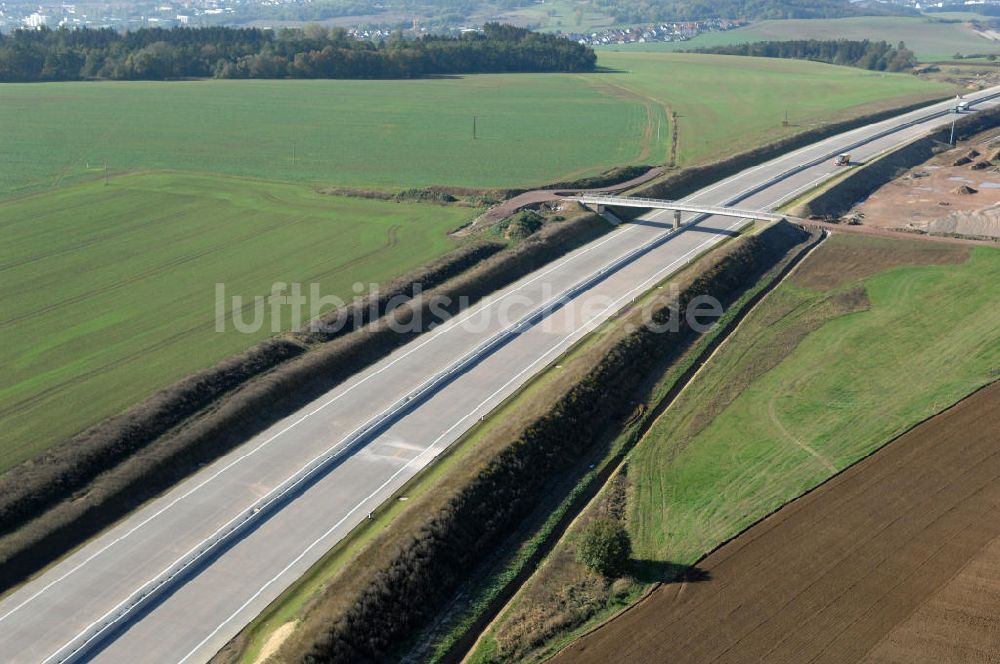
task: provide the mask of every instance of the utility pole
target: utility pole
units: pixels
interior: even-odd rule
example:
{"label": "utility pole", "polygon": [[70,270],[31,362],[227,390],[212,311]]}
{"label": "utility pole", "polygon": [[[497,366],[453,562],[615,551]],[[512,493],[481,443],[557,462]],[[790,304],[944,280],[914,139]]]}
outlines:
{"label": "utility pole", "polygon": [[958,118],[958,114],[956,110],[951,127],[951,134],[949,144],[954,145],[955,143],[955,125]]}
{"label": "utility pole", "polygon": [[476,140],[477,136],[477,117],[475,114],[473,117],[472,132],[472,136],[473,140]]}
{"label": "utility pole", "polygon": [[672,168],[676,167],[677,154],[679,139],[679,123],[678,121],[681,116],[674,110],[671,109],[671,126],[670,128],[672,133],[670,141],[668,168]]}
{"label": "utility pole", "polygon": [[104,162],[105,182],[105,186],[108,186],[109,182],[109,177],[108,164],[106,159]]}
{"label": "utility pole", "polygon": [[291,158],[292,164],[294,167],[296,159],[295,143],[293,142],[291,146]]}
{"label": "utility pole", "polygon": [[784,117],[782,125],[784,127],[788,127],[789,125],[788,112],[787,108],[784,113]]}

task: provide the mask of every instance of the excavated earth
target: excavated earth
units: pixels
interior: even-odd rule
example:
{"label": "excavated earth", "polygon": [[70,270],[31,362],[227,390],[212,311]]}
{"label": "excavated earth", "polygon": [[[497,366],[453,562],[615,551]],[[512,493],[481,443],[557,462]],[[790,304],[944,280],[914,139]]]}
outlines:
{"label": "excavated earth", "polygon": [[569,646],[554,659],[562,664],[616,662],[870,662],[945,663],[1000,661],[1000,382],[996,382],[907,433],[803,497],[791,503],[701,560],[688,581],[661,586],[640,604]]}
{"label": "excavated earth", "polygon": [[893,181],[880,188],[864,201],[854,206],[844,218],[857,220],[866,226],[882,229],[901,230],[943,236],[955,236],[978,239],[1000,239],[1000,140],[990,139],[956,148],[938,155],[927,162],[909,170]]}

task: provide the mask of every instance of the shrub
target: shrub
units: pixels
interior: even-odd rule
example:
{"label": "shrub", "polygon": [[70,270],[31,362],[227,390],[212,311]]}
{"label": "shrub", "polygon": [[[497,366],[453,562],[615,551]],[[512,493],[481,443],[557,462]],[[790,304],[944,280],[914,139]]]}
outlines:
{"label": "shrub", "polygon": [[543,224],[543,219],[538,213],[528,210],[524,210],[513,216],[507,228],[507,238],[514,240],[522,240],[540,230]]}
{"label": "shrub", "polygon": [[576,557],[579,562],[598,574],[608,578],[615,578],[625,570],[631,553],[631,540],[626,530],[619,522],[606,518],[599,518],[592,521],[584,527],[576,548]]}

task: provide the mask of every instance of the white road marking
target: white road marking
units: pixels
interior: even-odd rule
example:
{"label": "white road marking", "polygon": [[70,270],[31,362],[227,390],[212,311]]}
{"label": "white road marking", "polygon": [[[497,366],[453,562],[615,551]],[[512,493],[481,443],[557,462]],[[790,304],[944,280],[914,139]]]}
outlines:
{"label": "white road marking", "polygon": [[[413,463],[435,447],[442,440],[458,427],[470,420],[478,418],[481,410],[523,376],[541,363],[550,361],[551,356],[584,335],[606,319],[607,312],[616,311],[628,300],[638,293],[645,292],[651,283],[661,279],[673,270],[677,263],[687,260],[689,256],[702,251],[705,246],[721,241],[722,236],[713,236],[695,247],[613,302],[551,347],[529,365],[520,371],[476,406],[439,436],[415,457],[391,475],[382,485],[351,508],[348,513],[321,535],[314,540],[287,565],[259,588],[246,601],[182,658],[177,663],[182,664],[194,655],[226,625],[237,617],[243,610],[327,537],[372,498],[386,487]],[[728,231],[744,222],[740,220],[723,230]]]}
{"label": "white road marking", "polygon": [[[560,260],[534,278],[499,296],[488,298],[465,316],[453,319],[448,325],[439,327],[412,349],[404,353],[384,366],[354,383],[342,392],[326,401],[273,435],[248,452],[236,458],[192,488],[155,512],[126,532],[112,540],[61,576],[53,580],[4,614],[0,616],[1,622],[82,568],[116,544],[126,539],[137,531],[235,466],[251,457],[281,436],[354,390],[450,331],[458,328],[463,322],[476,315],[482,314],[509,297],[567,263],[581,257],[608,242],[636,228],[632,226],[612,233],[608,237],[579,253]],[[335,449],[335,444],[324,453],[325,455]]]}
{"label": "white road marking", "polygon": [[[466,316],[452,321],[452,325],[444,326],[425,341],[378,370],[370,374],[347,390],[300,418],[248,453],[239,457],[212,476],[182,496],[176,499],[129,531],[118,537],[103,548],[55,581],[50,583],[24,602],[0,617],[1,622],[33,599],[43,593],[57,583],[84,566],[89,561],[115,544],[121,541],[183,498],[196,491],[240,461],[247,458],[285,432],[348,393],[351,390],[384,371],[397,362],[451,330],[457,328],[460,320],[466,320],[475,315],[485,313],[488,309],[559,267],[582,256],[599,246],[614,239],[621,233],[631,231],[631,227],[612,234],[607,238],[579,253],[562,259],[530,280],[505,293],[498,298],[487,298],[477,309]],[[779,158],[732,176],[715,185],[692,196],[701,196],[724,185],[768,166],[772,167],[805,151],[814,149],[827,143],[861,131],[870,130],[886,122],[859,128],[802,148]],[[930,109],[925,108],[893,119],[897,121],[923,113],[927,113]],[[707,243],[719,240],[712,238]],[[653,214],[651,218],[658,216]]]}

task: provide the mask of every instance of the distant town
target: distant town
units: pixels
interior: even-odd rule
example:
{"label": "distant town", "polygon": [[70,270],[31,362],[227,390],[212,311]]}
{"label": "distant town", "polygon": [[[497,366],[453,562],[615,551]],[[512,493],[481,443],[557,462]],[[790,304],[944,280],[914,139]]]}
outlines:
{"label": "distant town", "polygon": [[[266,16],[284,5],[292,10],[310,3],[299,0],[161,0],[161,2],[120,4],[82,4],[76,3],[36,4],[0,2],[0,31],[7,32],[17,29],[62,28],[110,28],[122,31],[140,28],[221,25],[253,25],[259,27],[284,27],[293,21],[256,19],[254,15]],[[594,46],[634,43],[687,41],[703,33],[729,30],[746,25],[746,20],[711,19],[702,21],[666,22],[651,25],[604,29],[587,33],[575,32],[562,33],[564,37],[582,44]],[[387,39],[397,31],[413,37],[431,33],[456,33],[479,30],[481,26],[475,25],[428,28],[416,20],[403,24],[398,20],[381,24],[369,15],[357,24],[345,26],[349,34],[358,40],[378,42]]]}
{"label": "distant town", "polygon": [[[426,34],[454,34],[481,29],[481,24],[455,13],[435,21],[416,13],[401,10],[388,1],[364,0],[355,4],[320,0],[137,0],[129,2],[109,2],[105,0],[83,0],[79,2],[38,2],[34,0],[0,0],[0,33],[18,29],[63,28],[110,28],[121,31],[153,27],[251,26],[274,29],[316,22],[343,27],[358,40],[381,41],[400,31],[410,38]],[[556,31],[567,38],[585,45],[596,46],[634,43],[687,41],[703,33],[731,30],[748,24],[747,18],[717,19],[663,23],[599,28],[588,31]],[[887,3],[927,12],[964,10],[1000,12],[1000,0],[968,0],[925,2],[918,0],[881,0]],[[504,14],[494,14],[483,20],[506,22]]]}
{"label": "distant town", "polygon": [[[166,0],[124,3],[91,2],[75,3],[43,3],[0,1],[0,33],[17,29],[64,28],[112,28],[120,31],[151,27],[167,28],[184,26],[241,25],[276,28],[311,22],[334,22],[346,28],[358,40],[380,41],[399,31],[411,37],[431,33],[456,33],[479,30],[481,26],[476,24],[427,26],[417,18],[405,19],[397,13],[389,13],[380,22],[378,13],[361,16],[334,16],[325,5],[307,0]],[[586,33],[569,31],[564,37],[588,45],[686,41],[704,32],[727,30],[747,24],[745,20],[710,19],[690,22],[668,22],[650,25],[605,29]]]}
{"label": "distant town", "polygon": [[708,19],[703,21],[681,22],[666,22],[653,25],[621,28],[611,28],[598,32],[586,34],[571,33],[564,36],[582,44],[594,46],[634,43],[663,42],[677,42],[686,41],[706,32],[726,31],[747,25],[747,20]]}

